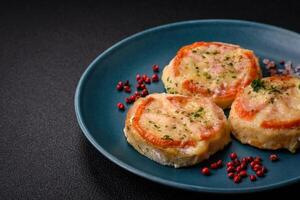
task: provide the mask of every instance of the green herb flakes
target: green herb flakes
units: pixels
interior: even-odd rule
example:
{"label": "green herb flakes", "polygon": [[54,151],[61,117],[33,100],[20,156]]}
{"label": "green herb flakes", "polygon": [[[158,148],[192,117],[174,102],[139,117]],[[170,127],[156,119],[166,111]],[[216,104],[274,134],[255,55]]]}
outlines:
{"label": "green herb flakes", "polygon": [[160,139],[169,140],[173,141],[173,140],[169,135],[165,135]]}
{"label": "green herb flakes", "polygon": [[265,88],[265,84],[264,81],[263,81],[260,79],[256,79],[252,81],[251,86],[252,87],[254,92],[260,92],[258,91]]}
{"label": "green herb flakes", "polygon": [[208,72],[204,72],[203,75],[204,75],[206,79],[211,79],[212,78],[210,74]]}

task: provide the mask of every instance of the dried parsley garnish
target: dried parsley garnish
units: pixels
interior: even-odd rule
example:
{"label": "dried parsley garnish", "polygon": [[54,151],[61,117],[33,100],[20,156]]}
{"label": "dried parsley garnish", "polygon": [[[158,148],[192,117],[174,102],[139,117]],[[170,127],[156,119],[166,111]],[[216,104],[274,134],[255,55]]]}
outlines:
{"label": "dried parsley garnish", "polygon": [[252,87],[254,92],[258,92],[260,90],[265,88],[265,84],[264,81],[263,81],[260,79],[256,79],[252,81],[251,86]]}

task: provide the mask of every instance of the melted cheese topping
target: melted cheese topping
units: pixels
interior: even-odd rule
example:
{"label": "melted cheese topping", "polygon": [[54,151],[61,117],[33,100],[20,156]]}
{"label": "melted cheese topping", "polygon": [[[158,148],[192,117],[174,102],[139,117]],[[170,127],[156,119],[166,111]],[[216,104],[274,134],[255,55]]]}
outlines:
{"label": "melted cheese topping", "polygon": [[240,98],[244,109],[247,111],[258,110],[255,120],[259,124],[263,121],[289,121],[297,119],[300,119],[300,78],[289,78],[289,79],[277,77],[278,78],[270,77],[261,79],[259,87],[257,87],[253,84],[246,87],[242,94],[237,98]]}
{"label": "melted cheese topping", "polygon": [[189,80],[198,88],[204,91],[208,91],[206,96],[222,96],[229,90],[233,90],[242,85],[248,80],[253,61],[247,56],[246,52],[252,55],[252,51],[240,48],[238,46],[225,44],[220,45],[220,43],[212,43],[209,45],[200,46],[190,49],[182,59],[178,67],[179,67],[180,75],[166,78],[165,85],[168,93],[179,93],[178,88],[184,81]]}
{"label": "melted cheese topping", "polygon": [[[210,134],[220,129],[224,124],[225,119],[224,115],[217,106],[213,104],[207,99],[198,99],[185,97],[187,101],[183,103],[171,100],[169,99],[170,95],[162,94],[150,95],[155,98],[145,109],[139,121],[140,125],[145,131],[150,133],[163,140],[190,141],[188,140],[198,141],[210,137]],[[175,96],[183,97],[179,95]]]}

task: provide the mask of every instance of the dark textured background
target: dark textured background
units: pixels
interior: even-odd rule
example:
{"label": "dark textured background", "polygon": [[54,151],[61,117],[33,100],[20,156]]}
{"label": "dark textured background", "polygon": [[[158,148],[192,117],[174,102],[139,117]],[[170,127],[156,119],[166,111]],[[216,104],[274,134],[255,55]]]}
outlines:
{"label": "dark textured background", "polygon": [[[229,18],[250,20],[272,24],[300,32],[300,7],[294,2],[276,0],[268,2],[257,2],[244,0],[240,3],[231,1],[207,1],[201,0],[195,1],[167,2],[163,1],[117,2],[111,0],[105,3],[87,1],[79,3],[30,2],[16,3],[10,2],[0,5],[0,139],[0,199],[167,199],[179,197],[194,199],[207,199],[216,197],[210,194],[188,192],[163,186],[141,178],[122,169],[109,161],[92,147],[84,137],[77,123],[74,111],[73,101],[76,85],[81,75],[88,65],[97,55],[116,42],[132,34],[154,26],[183,20],[213,18]],[[296,192],[300,185],[299,184],[265,193],[259,193],[266,195],[291,194]],[[252,199],[257,194],[249,194],[242,197]],[[235,196],[222,196],[222,198],[232,198]]]}

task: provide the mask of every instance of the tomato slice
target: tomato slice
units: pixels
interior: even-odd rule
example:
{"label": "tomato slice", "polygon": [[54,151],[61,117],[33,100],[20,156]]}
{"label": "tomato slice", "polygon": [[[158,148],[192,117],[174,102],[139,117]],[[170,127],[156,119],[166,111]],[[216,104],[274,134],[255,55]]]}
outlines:
{"label": "tomato slice", "polygon": [[167,98],[172,104],[177,105],[178,105],[178,104],[183,106],[184,105],[185,105],[190,97],[182,96],[168,96]]}
{"label": "tomato slice", "polygon": [[195,94],[196,93],[200,94],[207,97],[211,95],[210,93],[211,93],[209,89],[204,87],[199,86],[196,84],[191,81],[193,80],[185,80],[183,83],[182,87],[188,91]]}
{"label": "tomato slice", "polygon": [[[144,129],[140,122],[141,117],[146,109],[155,99],[156,98],[151,97],[147,97],[140,103],[135,113],[135,115],[132,122],[133,127],[138,133],[141,137],[152,144],[157,146],[166,148],[169,147],[186,147],[195,146],[196,144],[197,139],[192,139],[184,140],[186,141],[176,139],[168,140],[165,139],[148,130]],[[211,127],[204,126],[200,126],[194,134],[198,134],[199,136],[199,140],[206,140],[210,138],[218,131],[222,128],[222,126],[221,122],[216,125],[212,125]],[[178,96],[169,96],[165,99],[169,100],[172,105],[181,107],[188,103],[188,100],[192,97]],[[204,101],[209,99],[202,99]],[[218,120],[223,120],[219,118],[218,118]],[[196,132],[199,130],[199,133]]]}
{"label": "tomato slice", "polygon": [[295,119],[293,120],[280,121],[278,120],[270,120],[264,121],[261,123],[261,127],[263,128],[278,129],[284,129],[295,128],[300,126],[300,119]]}
{"label": "tomato slice", "polygon": [[245,52],[244,55],[250,60],[251,64],[248,78],[242,85],[244,87],[245,87],[251,83],[254,79],[259,78],[261,77],[260,70],[259,66],[258,66],[254,56],[252,52],[248,51],[250,52]]}
{"label": "tomato slice", "polygon": [[135,116],[133,120],[133,126],[138,132],[142,138],[148,141],[154,145],[162,147],[182,147],[195,146],[196,142],[194,140],[190,140],[182,142],[183,141],[177,140],[166,140],[161,138],[150,132],[145,130],[141,127],[139,122],[142,115],[145,109],[154,99],[155,98],[150,97],[148,98],[146,98],[139,106],[136,111]]}
{"label": "tomato slice", "polygon": [[[208,97],[212,96],[213,92],[214,91],[211,91],[207,88],[203,87],[193,83],[192,80],[185,80],[183,83],[182,87],[191,93],[196,94],[200,94],[203,96]],[[231,99],[235,97],[237,93],[237,89],[233,87],[229,89],[222,89],[222,90],[221,94],[218,95],[214,98],[219,99]]]}
{"label": "tomato slice", "polygon": [[275,75],[273,76],[272,76],[268,79],[271,81],[287,81],[293,78],[291,76],[283,75]]}
{"label": "tomato slice", "polygon": [[235,98],[236,95],[240,88],[239,87],[239,86],[241,82],[241,80],[238,80],[236,84],[233,86],[226,88],[223,83],[220,87],[221,87],[221,91],[222,91],[220,95],[217,95],[217,98],[224,99],[230,99]]}
{"label": "tomato slice", "polygon": [[193,44],[182,47],[177,53],[173,63],[175,76],[179,76],[180,74],[179,66],[180,66],[182,60],[188,53],[191,49],[202,46],[209,46],[209,43],[205,42],[197,42],[193,43]]}
{"label": "tomato slice", "polygon": [[236,101],[235,105],[235,109],[240,118],[244,119],[249,121],[253,119],[257,113],[261,111],[266,105],[266,103],[263,103],[259,105],[252,109],[246,109],[242,98],[240,97],[239,97],[234,101]]}
{"label": "tomato slice", "polygon": [[201,139],[202,140],[206,140],[210,138],[219,130],[220,130],[220,127],[206,127],[201,130],[200,131],[199,135]]}
{"label": "tomato slice", "polygon": [[[236,95],[238,91],[239,91],[248,85],[256,78],[260,77],[260,76],[259,70],[260,72],[259,66],[258,66],[254,55],[251,51],[247,51],[243,53],[250,61],[251,63],[248,75],[246,80],[239,79],[235,84],[229,88],[224,88],[222,89],[223,93],[222,93],[215,98],[225,99],[228,99],[235,98]],[[213,45],[220,46],[227,46],[231,47],[238,48],[238,46],[229,45],[215,42],[194,42],[196,43],[182,47],[178,52],[174,60],[173,65],[174,72],[175,76],[179,76],[180,74],[180,64],[183,58],[186,57],[190,50],[196,48],[196,47]],[[197,93],[207,97],[213,95],[215,91],[211,91],[208,89],[204,87],[198,85],[191,80],[185,80],[182,87],[191,93]]]}

